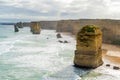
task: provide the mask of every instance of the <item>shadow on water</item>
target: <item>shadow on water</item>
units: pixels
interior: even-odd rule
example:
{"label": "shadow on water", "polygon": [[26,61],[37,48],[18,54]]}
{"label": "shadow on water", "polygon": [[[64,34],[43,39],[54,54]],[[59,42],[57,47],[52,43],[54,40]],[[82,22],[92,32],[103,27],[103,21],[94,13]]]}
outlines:
{"label": "shadow on water", "polygon": [[68,66],[65,68],[57,72],[56,73],[49,76],[47,76],[42,80],[79,80],[80,76],[84,75],[88,73],[94,69],[81,68],[75,67],[71,65],[69,66]]}

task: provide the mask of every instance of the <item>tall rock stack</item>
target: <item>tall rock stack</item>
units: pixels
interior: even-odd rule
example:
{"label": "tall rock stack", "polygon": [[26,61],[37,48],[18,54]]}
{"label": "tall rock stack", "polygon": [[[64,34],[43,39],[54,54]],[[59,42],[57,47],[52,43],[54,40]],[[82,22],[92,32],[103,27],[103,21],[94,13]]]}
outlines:
{"label": "tall rock stack", "polygon": [[31,22],[30,26],[31,30],[32,33],[35,34],[40,34],[40,29],[41,31],[40,27],[40,23],[36,22]]}
{"label": "tall rock stack", "polygon": [[96,68],[97,67],[103,64],[102,57],[102,48],[101,50],[102,42],[102,33],[100,29],[99,28],[92,25],[87,25],[81,29],[77,34],[77,41],[76,48],[75,52],[74,61],[75,66],[80,67]]}
{"label": "tall rock stack", "polygon": [[14,24],[14,30],[15,32],[19,32],[19,30],[16,24]]}

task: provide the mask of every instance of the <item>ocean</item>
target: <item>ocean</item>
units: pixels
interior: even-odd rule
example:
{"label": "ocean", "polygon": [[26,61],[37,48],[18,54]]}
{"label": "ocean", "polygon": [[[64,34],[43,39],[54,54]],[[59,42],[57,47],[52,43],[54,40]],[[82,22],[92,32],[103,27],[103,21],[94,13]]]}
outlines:
{"label": "ocean", "polygon": [[[120,78],[120,71],[114,70],[110,68],[106,68],[105,65],[102,66],[96,69],[87,69],[77,68],[73,66],[74,52],[76,43],[74,38],[71,37],[66,35],[62,34],[63,39],[57,39],[56,34],[57,34],[55,30],[41,30],[41,34],[37,35],[33,35],[30,31],[29,27],[26,27],[19,30],[20,31],[16,33],[14,32],[14,28],[11,24],[11,26],[4,25],[0,25],[0,80],[119,80]],[[58,40],[62,40],[62,41],[66,40],[70,43],[59,43]]]}

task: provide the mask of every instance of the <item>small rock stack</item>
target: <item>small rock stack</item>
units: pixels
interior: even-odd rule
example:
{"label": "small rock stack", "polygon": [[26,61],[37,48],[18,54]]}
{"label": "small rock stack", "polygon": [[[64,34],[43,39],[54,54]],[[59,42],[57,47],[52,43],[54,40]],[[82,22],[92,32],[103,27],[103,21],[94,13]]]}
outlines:
{"label": "small rock stack", "polygon": [[57,38],[62,38],[61,34],[59,33],[55,36],[57,36]]}
{"label": "small rock stack", "polygon": [[41,31],[40,27],[40,23],[36,22],[31,22],[30,26],[31,30],[32,33],[35,34],[40,34],[40,29]]}
{"label": "small rock stack", "polygon": [[23,23],[21,22],[19,22],[15,24],[19,27],[17,28],[23,28]]}
{"label": "small rock stack", "polygon": [[102,57],[102,48],[101,50],[102,43],[102,33],[100,29],[99,28],[92,25],[87,25],[84,27],[78,32],[77,37],[77,41],[76,48],[75,52],[74,61],[75,66],[80,67],[96,68],[97,67],[103,64]]}

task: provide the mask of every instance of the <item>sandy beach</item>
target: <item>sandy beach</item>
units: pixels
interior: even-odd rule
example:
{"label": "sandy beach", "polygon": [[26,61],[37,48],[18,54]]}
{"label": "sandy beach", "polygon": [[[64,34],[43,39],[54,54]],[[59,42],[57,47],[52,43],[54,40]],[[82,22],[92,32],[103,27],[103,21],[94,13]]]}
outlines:
{"label": "sandy beach", "polygon": [[[111,63],[115,64],[120,65],[120,56],[119,58],[120,52],[120,47],[115,45],[108,44],[104,44],[103,42],[102,46],[103,50],[103,59],[109,60]],[[111,55],[107,53],[110,52],[111,51],[113,55]],[[117,51],[118,56],[116,55],[114,55]]]}

